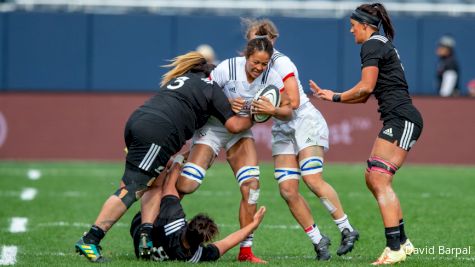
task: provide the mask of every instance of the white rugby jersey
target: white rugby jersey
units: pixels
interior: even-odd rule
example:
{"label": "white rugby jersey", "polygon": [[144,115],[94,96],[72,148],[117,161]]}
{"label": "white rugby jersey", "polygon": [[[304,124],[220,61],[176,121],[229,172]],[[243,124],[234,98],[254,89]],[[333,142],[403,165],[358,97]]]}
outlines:
{"label": "white rugby jersey", "polygon": [[245,57],[236,57],[222,61],[210,74],[212,80],[222,87],[225,94],[228,98],[234,99],[240,97],[246,100],[246,104],[247,104],[239,114],[245,116],[250,114],[250,105],[256,93],[262,88],[268,85],[274,85],[282,91],[284,87],[283,81],[280,75],[274,70],[269,67],[262,73],[251,83],[248,83],[245,69],[246,59]]}
{"label": "white rugby jersey", "polygon": [[296,80],[297,80],[300,98],[300,106],[304,105],[305,103],[309,102],[309,99],[305,93],[301,84],[299,77],[298,71],[294,63],[290,59],[290,58],[283,54],[278,51],[279,50],[274,49],[274,53],[273,54],[270,62],[269,67],[275,70],[279,74],[283,81],[290,77],[295,76]]}

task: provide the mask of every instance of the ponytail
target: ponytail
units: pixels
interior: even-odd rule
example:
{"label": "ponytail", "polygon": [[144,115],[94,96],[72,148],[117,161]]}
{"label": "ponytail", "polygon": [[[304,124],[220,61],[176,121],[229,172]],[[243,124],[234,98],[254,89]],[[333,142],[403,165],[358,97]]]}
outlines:
{"label": "ponytail", "polygon": [[[393,40],[395,35],[395,31],[390,18],[387,11],[384,6],[380,3],[375,3],[373,4],[364,4],[359,6],[353,13],[351,17],[357,20],[362,23],[366,23],[370,25],[379,29],[380,25],[382,25],[385,34],[388,39]],[[373,22],[371,18],[378,18],[378,23]]]}
{"label": "ponytail", "polygon": [[207,62],[203,55],[198,52],[193,51],[186,54],[175,57],[170,63],[161,67],[174,67],[162,76],[161,86],[163,86],[169,82],[169,81],[190,71],[193,72],[204,72],[207,77],[209,74],[214,67],[215,66],[211,64],[207,64]]}

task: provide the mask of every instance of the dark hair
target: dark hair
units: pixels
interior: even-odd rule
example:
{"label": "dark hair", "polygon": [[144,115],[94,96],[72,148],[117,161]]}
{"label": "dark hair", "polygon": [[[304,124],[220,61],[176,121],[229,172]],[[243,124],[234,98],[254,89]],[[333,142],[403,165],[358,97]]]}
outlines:
{"label": "dark hair", "polygon": [[273,53],[273,46],[271,42],[267,37],[268,32],[267,31],[265,27],[265,25],[261,25],[258,29],[256,33],[257,37],[249,41],[248,42],[246,47],[244,51],[244,55],[246,58],[250,58],[248,57],[253,54],[257,51],[264,51],[268,53],[269,57],[271,57]]}
{"label": "dark hair", "polygon": [[210,242],[219,232],[218,228],[215,223],[210,217],[205,214],[200,213],[195,216],[191,220],[188,224],[185,233],[185,238],[191,248],[197,248],[200,244]]}
{"label": "dark hair", "polygon": [[[364,12],[372,16],[379,18],[384,30],[386,37],[392,41],[393,40],[395,35],[395,31],[390,18],[387,11],[384,6],[380,3],[375,3],[371,4],[363,4],[359,6],[356,10],[359,10]],[[376,25],[370,24],[374,27]],[[376,26],[377,27],[380,25]]]}
{"label": "dark hair", "polygon": [[[261,34],[257,34],[260,35],[266,35],[270,40],[277,38],[279,35],[278,29],[272,21],[268,19],[256,19],[242,18],[241,21],[242,25],[246,28],[245,33],[245,37],[249,40],[252,32],[257,29],[261,31]],[[261,28],[263,29],[258,29]]]}

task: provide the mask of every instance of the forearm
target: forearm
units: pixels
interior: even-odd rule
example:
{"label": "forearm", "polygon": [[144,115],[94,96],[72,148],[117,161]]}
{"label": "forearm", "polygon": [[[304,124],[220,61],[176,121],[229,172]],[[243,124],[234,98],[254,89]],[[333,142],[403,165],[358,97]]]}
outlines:
{"label": "forearm", "polygon": [[219,251],[221,256],[227,252],[228,250],[232,248],[238,244],[253,232],[256,228],[255,223],[250,223],[252,224],[249,224],[243,228],[229,235],[223,239],[215,242],[213,244],[217,247]]}
{"label": "forearm", "polygon": [[371,94],[374,88],[370,88],[366,83],[360,82],[357,84],[352,88],[340,94],[340,102],[345,103],[364,103]]}
{"label": "forearm", "polygon": [[292,118],[292,110],[290,106],[290,105],[288,106],[280,107],[276,107],[273,117],[274,117],[280,120],[287,121],[291,120]]}

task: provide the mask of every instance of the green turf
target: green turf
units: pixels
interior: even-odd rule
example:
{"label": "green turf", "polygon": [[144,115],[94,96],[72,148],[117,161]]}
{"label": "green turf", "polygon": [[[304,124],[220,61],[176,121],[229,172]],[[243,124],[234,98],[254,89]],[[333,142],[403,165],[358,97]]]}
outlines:
{"label": "green turf", "polygon": [[[115,191],[123,170],[123,163],[67,162],[22,162],[0,161],[0,248],[5,245],[18,245],[17,266],[85,266],[87,261],[73,253],[73,245],[94,220],[104,200]],[[271,266],[366,266],[379,255],[384,246],[384,232],[376,203],[365,186],[363,175],[364,165],[327,164],[325,172],[326,180],[336,189],[353,225],[361,232],[361,238],[353,252],[346,257],[338,257],[335,253],[339,243],[340,235],[332,220],[318,200],[302,185],[301,192],[308,201],[320,230],[332,239],[333,244],[331,248],[334,256],[329,263],[315,263],[313,248],[305,233],[298,227],[280,196],[271,165],[261,164],[261,205],[266,205],[268,211],[263,223],[255,234],[254,251],[257,255],[269,261]],[[425,166],[406,166],[397,173],[394,184],[405,212],[406,228],[409,236],[417,247],[436,247],[435,255],[413,255],[406,261],[405,266],[475,266],[475,216],[473,206],[475,202],[475,167]],[[238,228],[237,214],[240,194],[229,167],[218,162],[208,173],[204,183],[196,193],[184,199],[183,204],[188,215],[203,211],[214,217],[221,228],[221,237]],[[105,256],[113,260],[107,264],[113,266],[148,265],[157,263],[135,261],[131,240],[128,233],[128,223],[139,206],[135,204],[131,209],[109,233],[102,243]],[[29,221],[26,233],[9,233],[9,226],[11,217],[27,217]],[[439,255],[438,246],[465,248],[471,245],[471,255]],[[199,265],[249,266],[235,261],[237,252],[236,247],[216,263]],[[21,189],[30,187],[38,189],[38,195],[31,201],[20,200]],[[30,180],[27,176],[28,169],[38,169],[43,174],[39,180]],[[183,263],[167,263],[166,265],[183,265]]]}

